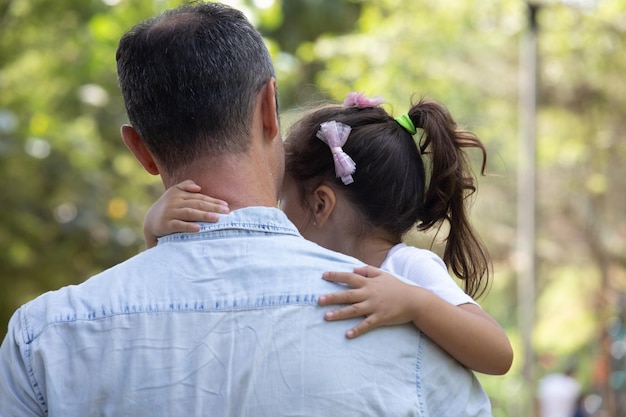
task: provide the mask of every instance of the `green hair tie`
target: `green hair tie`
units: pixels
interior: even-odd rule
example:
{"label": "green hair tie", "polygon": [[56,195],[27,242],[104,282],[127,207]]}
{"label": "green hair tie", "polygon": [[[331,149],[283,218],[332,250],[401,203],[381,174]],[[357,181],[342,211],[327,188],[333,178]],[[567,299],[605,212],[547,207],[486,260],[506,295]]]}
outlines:
{"label": "green hair tie", "polygon": [[412,135],[414,135],[418,132],[414,125],[412,121],[407,113],[406,113],[394,119],[399,124]]}

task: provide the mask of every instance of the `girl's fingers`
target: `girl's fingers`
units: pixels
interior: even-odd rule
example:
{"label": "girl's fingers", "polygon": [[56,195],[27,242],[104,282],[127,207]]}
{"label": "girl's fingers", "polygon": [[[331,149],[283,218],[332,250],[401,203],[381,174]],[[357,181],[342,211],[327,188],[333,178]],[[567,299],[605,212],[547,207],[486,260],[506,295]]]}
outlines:
{"label": "girl's fingers", "polygon": [[186,209],[225,214],[229,213],[228,205],[220,200],[218,200],[198,194],[192,194],[184,193],[187,195],[183,195],[166,203],[162,203],[166,212],[169,211],[180,210],[182,213]]}
{"label": "girl's fingers", "polygon": [[370,278],[382,274],[380,269],[367,265],[354,268],[353,272],[325,272],[323,275],[323,279],[333,282],[346,284],[354,288],[359,288],[365,285],[367,282],[366,278]]}
{"label": "girl's fingers", "polygon": [[201,191],[201,187],[198,185],[192,180],[186,180],[182,182],[175,185],[175,187],[183,191],[191,192],[193,193],[197,193]]}
{"label": "girl's fingers", "polygon": [[221,206],[228,207],[228,203],[222,200],[202,194],[200,193],[201,187],[191,180],[186,180],[177,184],[172,189],[165,191],[172,193],[183,200],[188,201],[203,201],[212,204],[216,206]]}
{"label": "girl's fingers", "polygon": [[361,317],[366,317],[360,323],[346,332],[346,337],[350,339],[355,338],[368,332],[376,327],[380,327],[381,323],[379,317],[376,313],[372,313],[365,303],[360,303],[339,309],[327,312],[324,316],[325,319],[329,321],[343,320]]}
{"label": "girl's fingers", "polygon": [[353,288],[358,288],[362,287],[365,283],[367,278],[357,274],[349,272],[325,272],[322,277],[326,280],[332,282],[339,283],[343,283],[348,285]]}
{"label": "girl's fingers", "polygon": [[202,202],[201,205],[201,209],[208,212],[222,213],[225,214],[229,213],[229,209],[227,204],[219,201],[220,200],[215,200],[212,202]]}
{"label": "girl's fingers", "polygon": [[[188,207],[184,207],[179,209],[174,212],[172,217],[177,221],[184,222],[209,222],[213,223],[219,221],[219,214],[215,212],[211,211],[207,211],[202,209],[196,209]],[[199,231],[199,225],[197,225],[198,229]]]}
{"label": "girl's fingers", "polygon": [[196,232],[200,231],[200,225],[199,225],[195,223],[190,223],[185,221],[177,220],[172,220],[171,223],[171,228],[179,232]]}
{"label": "girl's fingers", "polygon": [[230,211],[227,206],[211,203],[199,200],[187,200],[173,207],[173,209],[178,210],[182,213],[186,210],[189,210],[191,215],[196,211],[210,212],[211,213],[226,214]]}
{"label": "girl's fingers", "polygon": [[359,293],[359,291],[355,290],[347,290],[338,292],[322,295],[318,299],[318,304],[321,305],[351,304],[357,303],[363,301],[363,297]]}
{"label": "girl's fingers", "polygon": [[354,273],[358,274],[364,277],[372,277],[373,275],[373,270],[375,270],[376,269],[368,265],[365,266],[354,268]]}
{"label": "girl's fingers", "polygon": [[375,315],[371,315],[366,318],[362,321],[356,326],[346,332],[346,336],[348,339],[352,339],[362,335],[380,326],[377,322]]}
{"label": "girl's fingers", "polygon": [[365,304],[366,303],[359,303],[355,304],[352,304],[348,306],[340,308],[335,310],[329,311],[324,314],[324,318],[329,321],[343,320],[366,316],[371,313]]}
{"label": "girl's fingers", "polygon": [[373,266],[369,265],[365,265],[365,266],[355,268],[353,272],[364,277],[370,278],[374,278],[386,274],[382,270]]}
{"label": "girl's fingers", "polygon": [[180,196],[178,201],[181,206],[189,206],[193,205],[199,208],[204,208],[208,211],[215,211],[224,212],[224,210],[228,210],[228,203],[224,201],[198,193],[193,193],[183,192]]}

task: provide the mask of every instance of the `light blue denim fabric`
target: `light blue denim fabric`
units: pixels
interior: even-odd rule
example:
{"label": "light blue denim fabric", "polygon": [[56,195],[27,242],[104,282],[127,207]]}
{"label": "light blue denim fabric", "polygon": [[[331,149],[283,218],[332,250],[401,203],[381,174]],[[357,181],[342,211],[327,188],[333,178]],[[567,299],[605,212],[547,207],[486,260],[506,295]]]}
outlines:
{"label": "light blue denim fabric", "polygon": [[47,293],[20,308],[10,320],[9,331],[0,349],[0,416],[7,416],[251,416],[490,416],[489,400],[471,372],[464,369],[410,325],[381,328],[351,341],[344,337],[345,331],[358,321],[325,322],[316,298],[342,288],[321,278],[324,270],[350,271],[361,262],[324,249],[303,239],[280,210],[254,207],[235,211],[214,224],[203,224],[201,233],[172,235],[161,239],[158,245],[78,285]]}

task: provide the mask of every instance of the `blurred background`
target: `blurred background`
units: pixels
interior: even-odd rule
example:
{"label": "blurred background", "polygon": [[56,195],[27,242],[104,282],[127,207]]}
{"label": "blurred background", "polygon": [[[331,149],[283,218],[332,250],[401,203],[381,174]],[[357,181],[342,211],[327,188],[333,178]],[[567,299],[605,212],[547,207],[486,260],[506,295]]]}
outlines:
{"label": "blurred background", "polygon": [[[504,326],[517,353],[511,371],[505,376],[478,375],[493,402],[494,416],[536,416],[536,390],[544,375],[574,367],[576,380],[581,384],[583,409],[592,416],[626,416],[626,248],[626,2],[622,0],[538,0],[530,4],[522,0],[241,0],[225,2],[242,9],[265,36],[277,69],[283,128],[297,115],[300,108],[328,100],[341,101],[350,90],[384,97],[394,115],[404,114],[413,98],[428,96],[444,103],[459,123],[481,136],[489,151],[487,175],[481,178],[471,214],[493,256],[495,273],[491,290],[478,302]],[[141,229],[145,211],[163,190],[159,180],[145,173],[120,141],[119,126],[127,121],[115,73],[115,50],[120,36],[133,24],[182,1],[149,0],[0,0],[0,337],[4,337],[9,317],[18,306],[46,291],[78,282],[145,249]],[[440,248],[437,236],[408,236],[413,243]]]}

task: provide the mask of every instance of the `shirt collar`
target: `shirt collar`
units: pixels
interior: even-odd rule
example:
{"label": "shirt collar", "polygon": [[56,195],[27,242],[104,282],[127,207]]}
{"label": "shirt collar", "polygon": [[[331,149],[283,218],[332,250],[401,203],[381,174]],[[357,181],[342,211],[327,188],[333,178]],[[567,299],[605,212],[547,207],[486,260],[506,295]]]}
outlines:
{"label": "shirt collar", "polygon": [[201,228],[199,232],[191,233],[177,233],[159,238],[160,243],[171,239],[178,240],[186,235],[195,236],[204,233],[209,233],[213,231],[234,230],[238,229],[243,231],[282,234],[300,236],[300,234],[295,226],[286,216],[282,211],[276,208],[256,206],[234,210],[228,214],[219,214],[219,221],[215,223],[199,222]]}

